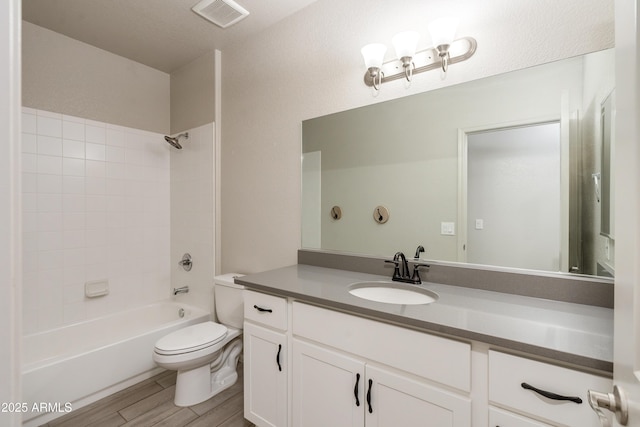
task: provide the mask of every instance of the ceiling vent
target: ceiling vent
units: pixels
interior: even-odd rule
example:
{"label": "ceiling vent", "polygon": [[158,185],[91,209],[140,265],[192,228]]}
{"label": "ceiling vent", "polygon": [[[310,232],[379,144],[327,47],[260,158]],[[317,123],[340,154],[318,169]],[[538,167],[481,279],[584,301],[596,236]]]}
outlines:
{"label": "ceiling vent", "polygon": [[196,13],[218,26],[222,28],[226,28],[236,23],[249,15],[249,12],[233,0],[202,0],[191,9]]}

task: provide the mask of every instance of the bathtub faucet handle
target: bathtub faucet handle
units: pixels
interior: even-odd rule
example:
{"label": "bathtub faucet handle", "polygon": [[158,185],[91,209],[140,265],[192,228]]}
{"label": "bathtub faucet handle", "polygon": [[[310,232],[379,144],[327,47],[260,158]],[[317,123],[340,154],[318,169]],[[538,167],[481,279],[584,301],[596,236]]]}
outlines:
{"label": "bathtub faucet handle", "polygon": [[173,292],[174,296],[179,294],[182,293],[188,293],[189,291],[189,287],[187,286],[182,286],[184,287],[177,288],[173,288]]}
{"label": "bathtub faucet handle", "polygon": [[191,255],[189,253],[185,253],[182,258],[178,263],[185,271],[190,271],[192,268],[193,263]]}

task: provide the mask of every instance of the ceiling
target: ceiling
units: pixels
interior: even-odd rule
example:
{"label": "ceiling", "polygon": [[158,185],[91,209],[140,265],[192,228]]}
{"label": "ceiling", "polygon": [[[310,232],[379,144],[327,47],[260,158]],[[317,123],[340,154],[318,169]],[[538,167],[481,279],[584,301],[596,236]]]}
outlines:
{"label": "ceiling", "polygon": [[165,72],[169,73],[214,49],[221,49],[258,33],[317,0],[235,0],[239,4],[250,12],[250,16],[223,30],[190,10],[200,0],[22,0],[23,19],[37,25]]}

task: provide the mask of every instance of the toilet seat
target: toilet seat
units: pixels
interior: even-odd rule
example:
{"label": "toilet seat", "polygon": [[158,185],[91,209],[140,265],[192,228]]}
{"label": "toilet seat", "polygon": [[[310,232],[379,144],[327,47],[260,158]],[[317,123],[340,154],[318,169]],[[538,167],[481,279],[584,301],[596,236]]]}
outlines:
{"label": "toilet seat", "polygon": [[176,355],[198,351],[214,345],[225,339],[227,335],[228,330],[226,326],[211,321],[207,321],[180,329],[165,336],[156,342],[155,347],[155,353],[162,355]]}

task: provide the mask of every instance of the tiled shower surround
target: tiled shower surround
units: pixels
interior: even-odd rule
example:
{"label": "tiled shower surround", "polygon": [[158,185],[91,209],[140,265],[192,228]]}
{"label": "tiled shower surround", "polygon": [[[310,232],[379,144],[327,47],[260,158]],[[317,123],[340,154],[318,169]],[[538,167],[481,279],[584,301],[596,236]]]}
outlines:
{"label": "tiled shower surround", "polygon": [[[162,140],[164,135],[23,107],[22,124],[23,299],[23,329],[25,334],[51,329],[168,297],[170,277],[170,147]],[[90,299],[85,297],[84,288],[85,282],[108,280],[110,293],[106,296]]]}

